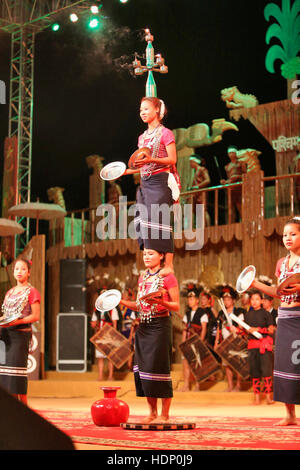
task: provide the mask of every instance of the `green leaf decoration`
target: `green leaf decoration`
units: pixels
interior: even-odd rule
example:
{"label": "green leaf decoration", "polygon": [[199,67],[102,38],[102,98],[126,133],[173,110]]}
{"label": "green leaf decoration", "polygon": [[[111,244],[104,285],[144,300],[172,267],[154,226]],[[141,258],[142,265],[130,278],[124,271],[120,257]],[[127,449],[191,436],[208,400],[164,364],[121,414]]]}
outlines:
{"label": "green leaf decoration", "polygon": [[281,67],[282,74],[285,78],[291,74],[293,70],[298,70],[298,61],[292,63],[292,59],[296,59],[300,51],[300,0],[295,0],[291,7],[291,0],[282,0],[282,9],[277,4],[273,3],[268,4],[264,10],[264,16],[267,22],[273,17],[277,22],[271,24],[266,33],[266,42],[269,46],[273,38],[282,44],[275,44],[270,47],[266,55],[265,61],[266,69],[271,73],[275,73],[274,63],[278,60],[282,61],[286,67]]}
{"label": "green leaf decoration", "polygon": [[281,72],[283,77],[291,80],[295,78],[297,74],[300,74],[300,57],[296,57],[281,65]]}

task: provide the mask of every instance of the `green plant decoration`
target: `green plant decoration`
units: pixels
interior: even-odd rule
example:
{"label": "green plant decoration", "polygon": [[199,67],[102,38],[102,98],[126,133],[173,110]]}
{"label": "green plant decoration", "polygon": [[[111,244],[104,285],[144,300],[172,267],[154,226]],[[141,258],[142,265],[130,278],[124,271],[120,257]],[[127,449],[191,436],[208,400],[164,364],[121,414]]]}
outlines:
{"label": "green plant decoration", "polygon": [[277,22],[272,24],[268,29],[266,35],[266,42],[268,46],[273,38],[277,39],[282,44],[273,44],[269,49],[266,55],[265,61],[266,69],[271,73],[275,73],[274,65],[277,60],[281,60],[282,64],[281,69],[282,76],[288,80],[292,80],[296,78],[297,74],[300,73],[300,59],[298,55],[300,51],[300,0],[295,0],[291,7],[291,0],[282,0],[282,9],[276,3],[271,3],[266,6],[264,10],[264,16],[266,21],[270,21],[270,17],[274,17]]}

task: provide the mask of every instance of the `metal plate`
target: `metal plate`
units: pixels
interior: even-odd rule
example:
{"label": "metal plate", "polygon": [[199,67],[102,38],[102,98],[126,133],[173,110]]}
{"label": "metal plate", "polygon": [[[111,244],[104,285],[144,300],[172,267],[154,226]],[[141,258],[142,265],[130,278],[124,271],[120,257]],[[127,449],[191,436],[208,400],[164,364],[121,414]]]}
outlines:
{"label": "metal plate", "polygon": [[110,289],[101,294],[96,300],[95,305],[96,309],[103,312],[112,310],[114,308],[118,305],[121,299],[121,292],[115,289]]}
{"label": "metal plate", "polygon": [[277,294],[280,294],[283,289],[288,289],[291,284],[298,283],[300,282],[300,273],[297,273],[290,276],[280,283],[277,288]]}
{"label": "metal plate", "polygon": [[149,158],[151,158],[151,152],[149,148],[147,147],[142,147],[135,151],[131,156],[128,163],[128,167],[131,169],[137,169],[144,165],[148,163]]}
{"label": "metal plate", "polygon": [[17,314],[9,316],[1,316],[0,319],[0,326],[2,325],[6,325],[18,319],[22,316],[22,313],[18,314]]}
{"label": "metal plate", "polygon": [[252,283],[255,277],[256,273],[256,268],[252,265],[250,265],[244,269],[239,276],[237,280],[236,287],[236,289],[238,293],[242,293],[248,290]]}
{"label": "metal plate", "polygon": [[161,299],[163,296],[167,291],[164,289],[159,289],[159,290],[152,292],[149,293],[141,297],[140,298],[139,300],[143,301],[147,301],[147,300],[151,301],[155,301],[157,299]]}
{"label": "metal plate", "polygon": [[126,167],[125,163],[117,161],[118,162],[113,162],[108,164],[104,166],[100,172],[100,177],[104,180],[109,181],[117,179],[123,175],[126,169]]}

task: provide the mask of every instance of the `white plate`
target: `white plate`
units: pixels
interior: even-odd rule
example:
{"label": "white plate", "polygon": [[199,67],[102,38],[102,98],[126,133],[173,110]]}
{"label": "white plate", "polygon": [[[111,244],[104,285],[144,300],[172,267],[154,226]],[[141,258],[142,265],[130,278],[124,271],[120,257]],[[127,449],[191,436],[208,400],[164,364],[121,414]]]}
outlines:
{"label": "white plate", "polygon": [[114,308],[118,305],[121,299],[121,295],[120,291],[114,289],[110,289],[101,294],[96,300],[95,305],[96,309],[103,312],[112,310]]}
{"label": "white plate", "polygon": [[108,164],[104,166],[100,172],[100,177],[104,180],[110,181],[113,180],[117,179],[123,175],[126,169],[126,166],[124,162],[122,162],[116,161],[118,162],[113,162]]}
{"label": "white plate", "polygon": [[256,273],[256,268],[252,265],[250,265],[243,270],[239,276],[236,283],[236,289],[238,293],[242,293],[246,291],[251,285],[255,277]]}

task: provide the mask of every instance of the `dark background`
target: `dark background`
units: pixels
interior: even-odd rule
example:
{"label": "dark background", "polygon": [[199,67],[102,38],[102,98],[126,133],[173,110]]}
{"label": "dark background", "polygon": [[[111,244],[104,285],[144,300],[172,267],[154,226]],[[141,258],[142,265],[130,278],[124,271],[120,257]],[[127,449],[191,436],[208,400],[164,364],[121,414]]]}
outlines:
{"label": "dark background", "polygon": [[[94,153],[105,157],[105,163],[117,160],[127,162],[131,154],[137,147],[137,137],[144,128],[139,117],[139,101],[145,93],[146,76],[134,77],[130,68],[125,65],[132,62],[136,51],[142,56],[145,52],[146,44],[142,30],[148,26],[154,36],[155,53],[161,52],[170,71],[167,75],[154,74],[159,97],[165,100],[169,115],[164,125],[172,129],[183,128],[202,122],[211,126],[212,119],[229,117],[225,104],[220,98],[220,90],[236,84],[241,92],[255,95],[261,104],[286,98],[286,82],[280,75],[280,62],[276,64],[276,74],[269,74],[265,68],[265,57],[269,47],[265,42],[265,35],[270,23],[265,22],[263,10],[270,1],[256,0],[249,2],[238,0],[129,0],[127,4],[122,4],[117,0],[103,0],[103,28],[99,31],[90,31],[82,24],[71,24],[66,17],[59,32],[45,31],[37,35],[35,61],[34,114],[32,186],[32,201],[48,202],[47,189],[53,186],[63,186],[67,210],[86,208],[89,204],[89,171],[84,158]],[[212,156],[217,155],[222,169],[227,162],[227,146],[232,143],[241,148],[255,148],[262,151],[260,159],[262,168],[267,176],[276,175],[274,153],[271,147],[248,121],[237,122],[240,132],[226,131],[220,143],[198,149],[198,153],[206,158],[213,185],[218,183],[219,176]],[[10,56],[10,35],[0,32],[0,79],[5,81],[8,95]],[[0,152],[2,157],[4,140],[8,132],[8,105],[0,105]],[[122,190],[131,201],[135,195],[131,176],[121,179]]]}

